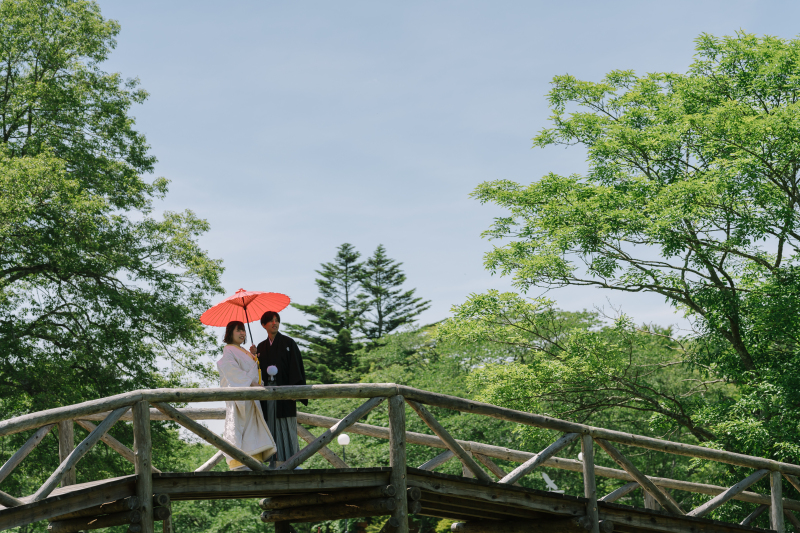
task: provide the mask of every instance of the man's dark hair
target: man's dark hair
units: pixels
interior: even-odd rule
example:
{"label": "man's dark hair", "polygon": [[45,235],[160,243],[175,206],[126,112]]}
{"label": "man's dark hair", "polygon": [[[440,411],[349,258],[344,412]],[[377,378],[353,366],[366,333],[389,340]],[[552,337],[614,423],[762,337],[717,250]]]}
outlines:
{"label": "man's dark hair", "polygon": [[227,344],[235,344],[233,341],[233,334],[236,330],[241,329],[245,331],[245,327],[243,322],[239,321],[232,321],[227,324],[223,342]]}
{"label": "man's dark hair", "polygon": [[281,320],[279,313],[278,313],[274,311],[266,311],[262,316],[259,322],[263,325],[273,320],[273,317],[277,317],[279,324]]}

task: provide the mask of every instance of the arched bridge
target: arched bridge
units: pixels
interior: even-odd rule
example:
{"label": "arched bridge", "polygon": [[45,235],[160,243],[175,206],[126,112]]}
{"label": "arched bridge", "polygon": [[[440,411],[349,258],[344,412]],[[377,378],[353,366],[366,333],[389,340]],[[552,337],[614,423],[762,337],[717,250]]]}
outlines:
{"label": "arched bridge", "polygon": [[[771,530],[784,533],[786,518],[799,532],[800,501],[782,498],[782,478],[800,490],[799,465],[603,429],[392,384],[348,384],[285,387],[143,390],[12,418],[0,422],[0,436],[31,431],[30,439],[0,468],[0,484],[56,425],[59,429],[61,465],[34,494],[18,497],[0,491],[0,531],[47,519],[49,531],[65,533],[129,524],[128,532],[172,531],[170,501],[200,499],[261,498],[262,521],[275,523],[277,532],[293,531],[291,523],[372,516],[388,516],[384,531],[408,532],[409,513],[459,520],[451,527],[458,532],[544,532],[729,533],[760,530],[749,525],[760,513],[769,512]],[[178,409],[171,403],[315,398],[362,398],[366,402],[341,420],[299,412],[298,434],[308,445],[275,469],[269,469],[200,424],[197,420],[224,418],[224,409]],[[559,432],[564,435],[537,454],[490,444],[458,440],[437,421],[427,406],[466,412]],[[619,444],[753,469],[752,474],[729,488],[646,475],[618,450]],[[173,420],[220,450],[212,459],[192,472],[161,472],[151,464],[150,420]],[[326,446],[343,431],[390,440],[390,467],[351,468]],[[135,465],[135,475],[75,484],[74,469],[82,457],[101,440]],[[541,466],[581,472],[584,486],[583,498],[525,488],[515,483]],[[733,498],[758,505],[741,524],[713,521],[704,517]],[[416,468],[406,463],[406,447],[408,443],[444,450]],[[713,496],[706,503],[692,510],[683,510],[668,491],[686,491]],[[130,449],[106,433],[112,425],[121,421],[133,422],[134,448]],[[365,424],[357,421],[383,403],[388,404],[388,428]],[[222,451],[253,469],[249,472],[210,472],[223,457]],[[406,432],[406,405],[423,420],[433,434]],[[598,495],[595,482],[597,475],[628,482],[610,494]],[[645,509],[615,503],[619,498],[639,488],[645,492]],[[433,470],[455,457],[463,464],[463,477],[437,473]],[[311,470],[295,469],[315,454],[321,454],[334,468]],[[557,453],[573,442],[582,446],[582,462],[559,457]],[[596,466],[594,456],[601,449],[621,468]],[[745,490],[763,478],[769,478],[770,495]],[[75,447],[72,424],[77,423],[90,433]],[[493,458],[520,463],[512,472],[505,472]],[[329,428],[316,438],[303,425]]]}

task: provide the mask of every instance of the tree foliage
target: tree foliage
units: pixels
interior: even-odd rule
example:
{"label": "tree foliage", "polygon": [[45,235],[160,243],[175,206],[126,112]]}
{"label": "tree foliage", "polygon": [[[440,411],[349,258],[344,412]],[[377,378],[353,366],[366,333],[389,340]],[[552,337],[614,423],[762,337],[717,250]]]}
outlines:
{"label": "tree foliage", "polygon": [[324,382],[330,382],[345,379],[356,364],[356,352],[361,348],[403,326],[411,325],[419,314],[429,308],[429,303],[414,295],[416,289],[402,290],[407,278],[400,268],[402,264],[388,257],[383,246],[379,245],[374,254],[364,262],[358,262],[361,255],[352,244],[345,243],[338,248],[334,261],[325,263],[316,272],[320,277],[315,279],[320,295],[312,305],[292,304],[309,317],[309,324],[302,326],[288,323],[286,329],[289,334],[299,339],[306,349],[306,357],[310,363],[308,373],[312,379]]}
{"label": "tree foliage", "polygon": [[416,317],[430,307],[430,302],[414,296],[416,290],[412,289],[405,291],[401,288],[407,278],[400,268],[402,264],[389,258],[383,245],[379,245],[372,256],[362,266],[361,281],[367,307],[364,323],[362,329],[364,336],[370,339],[378,339],[402,326],[413,323]]}
{"label": "tree foliage", "polygon": [[286,329],[288,334],[300,340],[306,350],[304,357],[310,364],[306,364],[310,379],[328,383],[334,380],[333,374],[334,370],[346,370],[352,368],[355,352],[360,345],[354,338],[354,332],[361,324],[366,306],[365,298],[360,291],[361,286],[362,264],[358,260],[361,254],[349,243],[345,243],[338,247],[336,256],[332,262],[323,263],[317,273],[320,277],[315,280],[320,295],[312,305],[293,304],[294,307],[310,317],[309,324],[302,326],[287,323]]}
{"label": "tree foliage", "polygon": [[486,236],[507,241],[486,255],[488,269],[510,275],[522,291],[532,287],[592,286],[611,290],[658,293],[692,320],[697,332],[685,359],[711,379],[722,379],[738,387],[737,396],[697,414],[716,437],[717,446],[793,461],[800,459],[797,430],[800,417],[797,376],[800,287],[798,282],[800,151],[800,41],[740,34],[730,37],[699,36],[695,61],[686,74],[656,73],[638,76],[631,71],[612,71],[599,83],[582,81],[568,75],[555,77],[549,97],[554,122],[534,139],[534,146],[579,145],[587,150],[589,168],[584,175],[560,176],[552,173],[527,186],[504,180],[481,184],[474,193],[476,198],[508,208],[510,214],[497,220]]}
{"label": "tree foliage", "polygon": [[166,382],[156,371],[156,356],[164,356],[197,368],[180,356],[183,349],[204,349],[211,345],[195,317],[207,306],[208,296],[219,290],[220,262],[209,259],[195,240],[208,226],[190,212],[152,216],[153,202],[167,193],[166,179],[145,180],[143,175],[152,172],[155,158],[149,154],[144,136],[135,130],[130,108],[147,97],[134,80],[123,81],[119,75],[106,73],[99,66],[114,47],[119,25],[103,18],[94,2],[19,0],[0,3],[0,47],[2,142],[0,146],[0,235],[0,378],[5,383],[0,398],[8,414],[54,406]]}
{"label": "tree foliage", "polygon": [[704,379],[704,373],[693,368],[685,359],[688,348],[684,340],[673,337],[671,330],[654,326],[636,327],[627,316],[618,316],[612,322],[596,312],[565,312],[556,308],[553,302],[543,298],[527,300],[517,294],[491,291],[485,294],[474,295],[463,304],[454,308],[454,315],[438,328],[438,338],[459,344],[488,343],[505,347],[504,358],[496,360],[485,358],[470,376],[471,387],[486,401],[530,412],[544,413],[593,425],[640,433],[652,433],[672,439],[706,443],[717,437],[709,428],[698,422],[698,414],[709,404],[718,405],[729,400],[734,391],[719,380]]}
{"label": "tree foliage", "polygon": [[[205,372],[201,356],[214,345],[196,318],[209,305],[208,298],[220,290],[221,265],[198,246],[197,238],[209,228],[191,212],[154,214],[155,204],[168,192],[166,178],[146,179],[156,161],[130,113],[133,106],[142,103],[147,95],[136,82],[100,68],[114,47],[119,24],[103,18],[96,3],[79,0],[10,0],[0,3],[0,271],[0,410],[5,418],[142,388],[190,385]],[[23,467],[5,480],[3,490],[22,497],[52,474],[58,459],[56,440],[50,435]],[[101,445],[82,463],[79,482],[133,472],[129,464]],[[153,431],[154,445],[162,450],[157,460],[164,469],[176,464],[182,451],[177,431],[168,424],[155,423]],[[30,435],[23,433],[2,438],[2,454],[7,458]],[[129,446],[133,444],[129,426],[119,423],[111,432]],[[159,372],[158,361],[175,363],[171,372]]]}

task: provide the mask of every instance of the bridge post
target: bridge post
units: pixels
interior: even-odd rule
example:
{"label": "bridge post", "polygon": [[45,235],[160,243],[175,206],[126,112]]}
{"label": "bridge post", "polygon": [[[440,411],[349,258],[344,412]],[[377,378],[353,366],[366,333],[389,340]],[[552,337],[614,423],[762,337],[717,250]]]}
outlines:
{"label": "bridge post", "polygon": [[136,489],[136,494],[141,504],[141,533],[154,533],[153,500],[152,473],[152,445],[150,427],[150,410],[148,401],[139,401],[133,404],[134,446],[135,472],[137,476]]}
{"label": "bridge post", "polygon": [[405,402],[403,396],[396,395],[389,398],[389,427],[390,449],[390,465],[392,469],[390,477],[390,481],[396,491],[397,504],[392,514],[393,522],[397,522],[395,533],[409,533],[408,522],[406,449],[405,435],[406,431],[405,414]]}
{"label": "bridge post", "polygon": [[770,471],[770,478],[771,497],[770,516],[771,529],[779,533],[785,533],[784,513],[783,509],[782,488],[782,474],[778,471]]}
{"label": "bridge post", "polygon": [[594,458],[593,439],[591,435],[583,434],[581,440],[583,459],[583,469],[584,491],[585,497],[588,499],[586,516],[588,523],[587,525],[591,533],[599,533],[599,519],[595,473],[594,464]]}
{"label": "bridge post", "polygon": [[[75,443],[74,424],[72,420],[63,420],[58,423],[59,460],[62,464],[73,451],[75,447]],[[61,482],[62,487],[76,484],[76,472],[75,468],[70,468],[65,474]]]}

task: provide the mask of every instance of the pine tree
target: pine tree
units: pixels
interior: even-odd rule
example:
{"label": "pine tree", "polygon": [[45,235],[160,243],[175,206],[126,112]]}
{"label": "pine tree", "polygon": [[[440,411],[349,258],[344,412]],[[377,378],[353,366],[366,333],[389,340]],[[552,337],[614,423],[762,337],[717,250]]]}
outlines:
{"label": "pine tree", "polygon": [[400,268],[402,264],[387,257],[384,245],[379,245],[372,256],[365,263],[361,268],[361,287],[367,299],[367,311],[364,315],[360,328],[366,338],[373,340],[378,339],[401,326],[413,323],[419,314],[430,308],[430,302],[414,296],[415,288],[404,292],[401,286],[406,280],[406,276]]}
{"label": "pine tree", "polygon": [[293,304],[293,306],[308,316],[310,323],[306,326],[286,325],[287,333],[298,340],[306,349],[307,372],[310,379],[324,383],[334,381],[336,372],[350,369],[353,364],[354,354],[361,346],[353,337],[353,332],[360,329],[366,307],[366,297],[360,293],[363,264],[358,262],[360,255],[350,243],[344,243],[338,249],[333,262],[323,263],[317,273],[320,277],[315,280],[321,296],[311,305]]}

